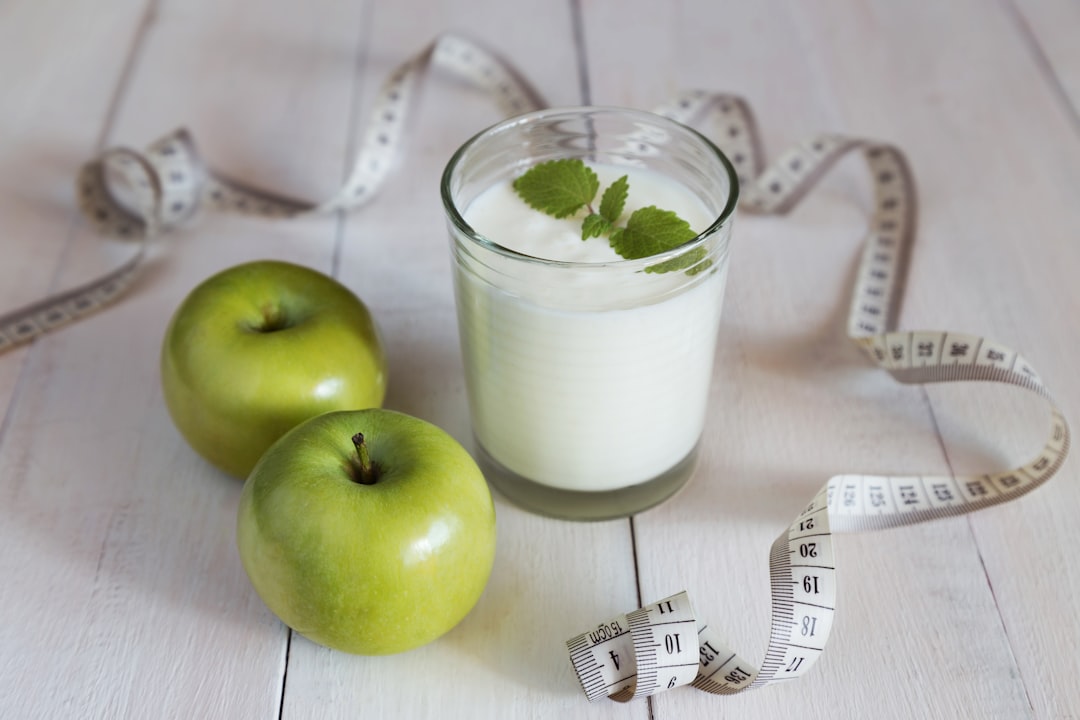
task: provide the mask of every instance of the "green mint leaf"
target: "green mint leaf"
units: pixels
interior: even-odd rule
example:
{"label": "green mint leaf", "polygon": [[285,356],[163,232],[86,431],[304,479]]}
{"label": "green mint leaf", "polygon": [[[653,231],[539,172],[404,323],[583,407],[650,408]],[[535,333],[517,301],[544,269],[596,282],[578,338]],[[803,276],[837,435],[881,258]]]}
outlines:
{"label": "green mint leaf", "polygon": [[628,176],[624,175],[612,183],[603,194],[599,208],[599,214],[610,223],[613,224],[617,222],[624,209],[628,193]]}
{"label": "green mint leaf", "polygon": [[[621,256],[628,259],[636,259],[655,255],[676,248],[697,236],[686,221],[680,218],[673,212],[650,206],[635,211],[628,220],[625,228],[619,233],[613,233],[610,238],[612,248]],[[661,263],[658,267],[669,263]]]}
{"label": "green mint leaf", "polygon": [[[624,227],[616,225],[625,209],[629,186],[627,174],[619,178],[603,192],[598,211],[594,211],[592,203],[599,189],[599,180],[595,172],[579,159],[560,159],[537,164],[514,181],[513,188],[530,207],[557,218],[567,218],[587,206],[589,211],[582,221],[581,238],[585,240],[607,235],[611,246],[617,254],[627,259],[638,259],[660,254],[678,247],[695,238],[697,233],[690,228],[689,224],[674,213],[651,206],[640,209],[631,214]],[[685,270],[688,275],[695,275],[711,267],[705,248],[697,248],[676,258],[645,267],[645,272],[658,273]]]}
{"label": "green mint leaf", "polygon": [[557,218],[564,218],[574,214],[580,209],[593,201],[599,188],[599,181],[594,171],[589,168],[579,159],[562,159],[540,163],[531,168],[513,182],[513,188],[524,201],[533,208]]}
{"label": "green mint leaf", "polygon": [[693,276],[711,267],[713,261],[706,259],[707,252],[705,247],[700,247],[670,260],[644,268],[646,273],[663,273],[680,270],[686,270],[687,275]]}
{"label": "green mint leaf", "polygon": [[586,240],[593,237],[600,237],[611,232],[613,228],[611,223],[606,219],[600,215],[594,213],[588,215],[584,220],[582,226],[582,240]]}

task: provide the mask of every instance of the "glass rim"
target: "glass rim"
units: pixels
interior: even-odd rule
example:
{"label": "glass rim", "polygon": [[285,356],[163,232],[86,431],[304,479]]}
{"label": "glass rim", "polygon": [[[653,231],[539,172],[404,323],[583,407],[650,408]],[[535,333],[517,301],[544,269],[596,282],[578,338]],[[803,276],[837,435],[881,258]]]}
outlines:
{"label": "glass rim", "polygon": [[[474,243],[485,249],[507,258],[544,266],[593,269],[617,266],[621,268],[639,266],[643,269],[670,260],[696,248],[721,229],[734,213],[740,192],[738,176],[733,164],[723,151],[701,132],[676,120],[648,111],[616,106],[563,106],[537,110],[504,119],[480,131],[464,142],[452,155],[443,172],[440,183],[440,193],[445,211],[454,227]],[[455,171],[467,152],[482,141],[506,130],[553,116],[586,116],[599,114],[641,116],[656,124],[666,124],[688,134],[719,160],[727,174],[730,188],[725,206],[716,218],[703,230],[690,240],[668,251],[643,258],[614,260],[598,262],[554,260],[530,255],[505,247],[475,230],[464,218],[453,199],[450,184]]]}

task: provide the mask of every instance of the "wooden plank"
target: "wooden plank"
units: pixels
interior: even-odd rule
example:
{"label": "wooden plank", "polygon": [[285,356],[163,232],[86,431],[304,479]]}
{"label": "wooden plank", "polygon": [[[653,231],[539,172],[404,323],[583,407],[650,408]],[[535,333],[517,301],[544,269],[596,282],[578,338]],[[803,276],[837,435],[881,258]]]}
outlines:
{"label": "wooden plank", "polygon": [[[3,659],[18,664],[13,716],[77,713],[105,717],[270,717],[279,710],[288,634],[256,597],[237,559],[234,537],[239,482],[210,468],[187,447],[169,421],[159,390],[158,353],[166,321],[183,296],[210,273],[240,261],[266,256],[295,260],[329,272],[338,222],[332,217],[287,223],[207,216],[169,238],[130,297],[113,308],[43,340],[37,346],[0,452],[0,477],[4,477],[3,571],[19,581],[0,590],[7,610]],[[316,194],[332,189],[342,178],[357,35],[365,5],[327,1],[315,3],[163,2],[158,8],[108,140],[138,146],[187,121],[214,164],[243,179]],[[64,286],[113,264],[130,249],[81,231],[66,258],[58,283]]]}
{"label": "wooden plank", "polygon": [[[1010,233],[1001,233],[975,191],[984,181],[1003,194],[1019,191],[1003,171],[1020,161],[1021,116],[1000,104],[1003,86],[1025,97],[1045,91],[1000,12],[974,27],[969,18],[988,14],[973,4],[815,8],[777,1],[710,14],[705,3],[682,3],[664,19],[643,6],[597,2],[585,8],[591,84],[596,102],[650,106],[682,87],[736,91],[751,100],[764,124],[768,148],[824,130],[892,140],[911,153],[923,195],[921,234],[903,320],[905,326],[944,326],[1017,338],[1021,321],[994,314],[1001,302],[956,313],[995,282],[964,271],[974,263],[1008,273],[1013,265],[984,251],[988,242],[1017,258]],[[767,547],[830,474],[849,472],[947,472],[930,408],[918,389],[901,388],[864,367],[842,336],[847,290],[868,198],[858,164],[846,164],[787,220],[740,218],[727,305],[722,328],[705,458],[694,484],[678,499],[636,521],[644,599],[659,598],[688,585],[704,614],[723,626],[748,657],[759,657],[767,634]],[[801,717],[955,715],[1020,718],[1031,713],[1026,694],[1034,680],[1022,674],[1001,631],[1000,594],[991,591],[971,528],[962,520],[878,535],[840,538],[841,608],[832,642],[819,667],[804,681],[730,701],[736,713],[769,716],[798,707]],[[725,702],[687,691],[657,699],[656,717],[692,717]],[[961,189],[962,213],[952,196],[960,171],[981,177]],[[1026,612],[1024,629],[1049,642],[1049,629]],[[963,229],[971,241],[964,252],[953,243],[952,234]],[[946,431],[950,460],[962,437]],[[986,73],[970,71],[972,50]],[[651,48],[640,55],[619,50],[625,46]],[[1003,434],[977,432],[981,444]],[[1013,600],[1014,612],[1023,613],[1019,590]],[[1005,161],[999,154],[1001,142],[1011,143]],[[1024,508],[996,511],[1012,518]],[[1012,432],[1025,425],[1008,420]]]}
{"label": "wooden plank", "polygon": [[[396,657],[352,659],[293,636],[284,704],[284,717],[353,717],[359,707],[374,717],[455,717],[486,718],[570,716],[646,718],[647,706],[586,705],[566,657],[564,641],[600,621],[595,612],[614,613],[637,602],[628,522],[568,523],[532,516],[497,498],[499,549],[491,582],[476,608],[459,627],[429,646]],[[341,254],[340,277],[369,302],[386,335],[391,376],[387,405],[435,422],[471,447],[451,283],[448,239],[439,196],[439,178],[450,155],[469,136],[502,117],[488,98],[434,74],[428,79],[405,157],[383,193],[371,206],[348,217]],[[456,0],[415,15],[390,4],[376,4],[364,33],[363,112],[384,76],[403,58],[444,30],[468,23],[468,36],[483,39],[493,49],[507,54],[553,104],[580,103],[571,21],[566,6],[534,2],[512,5],[486,0],[467,2]]]}
{"label": "wooden plank", "polygon": [[[1080,226],[1080,216],[1071,191],[1080,179],[1080,160],[1075,121],[1007,11],[991,12],[981,3],[957,3],[909,12],[881,3],[880,22],[907,37],[919,36],[927,52],[907,53],[905,66],[894,71],[886,61],[875,78],[837,53],[828,63],[836,83],[851,90],[843,95],[852,124],[881,125],[901,146],[910,147],[924,200],[921,236],[914,258],[904,325],[954,328],[985,335],[1018,349],[1037,367],[1069,416],[1076,411],[1079,388],[1074,373],[1075,334],[1060,322],[1080,307],[1072,289],[1080,260],[1074,229]],[[970,523],[1033,716],[1063,718],[1080,705],[1075,679],[1080,669],[1075,647],[1080,638],[1072,599],[1080,588],[1080,575],[1069,547],[1076,530],[1062,509],[1076,507],[1080,498],[1075,458],[1051,484],[1013,506],[973,516]],[[941,387],[929,392],[951,465],[959,472],[990,471],[1029,460],[1046,436],[1046,408],[1022,394],[1003,390]],[[871,82],[892,89],[886,102],[870,107]],[[851,28],[828,46],[848,43],[855,29]],[[904,110],[905,99],[926,112]],[[976,77],[970,73],[973,62],[983,69]],[[900,56],[899,46],[882,58]],[[828,27],[845,26],[833,17]]]}
{"label": "wooden plank", "polygon": [[[83,159],[93,153],[139,30],[145,0],[128,0],[103,9],[87,7],[71,8],[52,2],[9,2],[0,7],[0,74],[5,89],[0,106],[0,213],[4,226],[4,255],[0,267],[0,314],[29,303],[47,293],[55,279],[55,269],[71,239],[74,210],[74,173]],[[0,358],[0,408],[7,408],[26,352],[25,347]]]}
{"label": "wooden plank", "polygon": [[1029,49],[1035,62],[1042,66],[1046,82],[1061,89],[1062,100],[1069,104],[1074,118],[1080,117],[1080,49],[1075,40],[1076,27],[1080,27],[1080,6],[1067,0],[1017,0],[1006,5],[1014,14],[1013,18],[1016,31],[1028,41]]}
{"label": "wooden plank", "polygon": [[[94,152],[134,43],[138,40],[145,2],[115,2],[104,8],[47,2],[10,2],[0,7],[0,74],[5,86],[0,108],[0,214],[4,227],[4,256],[0,266],[0,313],[27,304],[48,292],[71,239],[76,216],[73,179],[80,162]],[[0,509],[0,539],[6,550],[0,557],[0,603],[4,608],[4,622],[0,628],[0,713],[14,717],[39,717],[77,709],[65,695],[66,672],[77,662],[75,651],[81,639],[78,626],[56,623],[48,608],[51,603],[75,605],[88,597],[78,589],[95,570],[99,548],[75,541],[82,528],[103,522],[82,510],[55,526],[53,510],[19,501],[36,461],[28,456],[14,462],[11,453],[15,388],[35,353],[28,347],[0,356]],[[56,697],[57,706],[46,707]]]}

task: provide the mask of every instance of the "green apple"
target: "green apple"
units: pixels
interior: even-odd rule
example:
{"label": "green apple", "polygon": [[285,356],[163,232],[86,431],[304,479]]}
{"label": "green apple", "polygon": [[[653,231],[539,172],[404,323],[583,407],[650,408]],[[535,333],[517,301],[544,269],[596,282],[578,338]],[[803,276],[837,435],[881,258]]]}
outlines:
{"label": "green apple", "polygon": [[161,353],[161,378],[167,406],[174,423],[191,446],[208,461],[236,477],[245,477],[270,445],[298,423],[324,412],[379,407],[384,399],[387,381],[386,362],[378,332],[368,309],[351,291],[333,279],[314,270],[289,263],[269,260],[246,263],[224,270],[198,285],[177,308],[166,332]]}
{"label": "green apple", "polygon": [[390,410],[373,409],[329,413],[302,423],[282,437],[261,458],[244,485],[239,502],[237,540],[241,561],[258,595],[285,624],[316,642],[346,652],[368,655],[397,653],[426,644],[453,628],[476,604],[490,576],[495,551],[496,531],[493,501],[483,476],[470,455],[446,432],[423,420]]}

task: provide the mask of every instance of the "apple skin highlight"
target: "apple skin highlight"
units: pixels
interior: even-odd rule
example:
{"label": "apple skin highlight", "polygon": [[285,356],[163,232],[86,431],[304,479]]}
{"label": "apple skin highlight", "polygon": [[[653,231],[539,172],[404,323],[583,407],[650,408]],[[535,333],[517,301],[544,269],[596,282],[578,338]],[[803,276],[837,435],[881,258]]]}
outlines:
{"label": "apple skin highlight", "polygon": [[381,407],[387,389],[387,365],[379,332],[365,304],[345,286],[315,270],[285,262],[265,260],[234,266],[209,278],[192,290],[175,311],[164,337],[159,366],[166,405],[177,428],[192,448],[215,466],[236,477],[245,478],[265,450],[283,434],[304,420],[329,411]]}
{"label": "apple skin highlight", "polygon": [[[494,505],[484,477],[471,456],[449,434],[428,422],[393,411],[373,409],[323,414],[289,431],[264,454],[244,485],[238,509],[237,542],[242,563],[258,595],[285,624],[319,644],[353,654],[374,655],[398,653],[427,644],[456,626],[478,602],[490,575],[495,557],[496,529]],[[357,449],[352,438],[361,432],[378,475],[372,484],[357,482],[354,467]]]}

